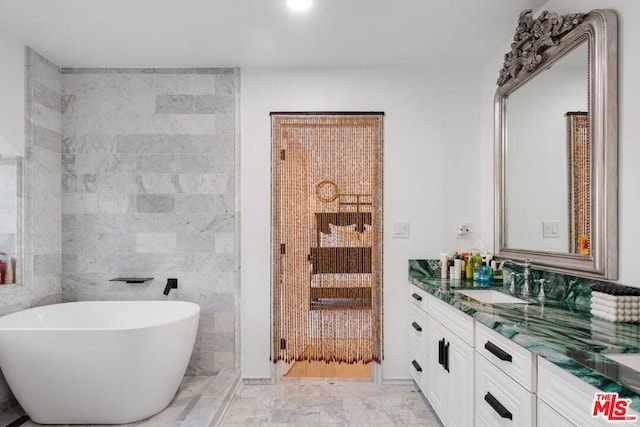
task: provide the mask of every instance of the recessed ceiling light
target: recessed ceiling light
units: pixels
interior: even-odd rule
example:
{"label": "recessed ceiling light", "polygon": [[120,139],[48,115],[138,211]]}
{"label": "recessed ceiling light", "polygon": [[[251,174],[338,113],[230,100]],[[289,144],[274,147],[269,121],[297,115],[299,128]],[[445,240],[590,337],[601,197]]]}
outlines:
{"label": "recessed ceiling light", "polygon": [[287,0],[287,4],[290,9],[301,12],[306,11],[311,8],[312,2],[312,0]]}

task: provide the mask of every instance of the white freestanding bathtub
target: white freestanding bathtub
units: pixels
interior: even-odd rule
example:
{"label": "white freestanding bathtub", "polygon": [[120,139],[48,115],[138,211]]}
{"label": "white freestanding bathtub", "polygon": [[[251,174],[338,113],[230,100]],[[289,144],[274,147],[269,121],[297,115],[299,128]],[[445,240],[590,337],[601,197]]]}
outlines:
{"label": "white freestanding bathtub", "polygon": [[98,301],[65,303],[33,308],[0,317],[0,366],[11,389],[22,407],[34,422],[45,424],[122,424],[144,419],[162,410],[170,403],[182,380],[193,349],[199,319],[200,307],[193,303],[177,301]]}

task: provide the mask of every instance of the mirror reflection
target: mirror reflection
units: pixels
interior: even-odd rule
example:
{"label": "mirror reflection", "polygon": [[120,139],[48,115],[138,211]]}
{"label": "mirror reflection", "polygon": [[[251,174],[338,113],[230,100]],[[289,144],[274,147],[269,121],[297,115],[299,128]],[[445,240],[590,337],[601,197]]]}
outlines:
{"label": "mirror reflection", "polygon": [[583,40],[580,44],[507,96],[506,103],[506,199],[508,208],[506,212],[506,247],[510,249],[523,249],[550,252],[589,255],[590,229],[590,177],[589,118],[589,83],[588,40]]}

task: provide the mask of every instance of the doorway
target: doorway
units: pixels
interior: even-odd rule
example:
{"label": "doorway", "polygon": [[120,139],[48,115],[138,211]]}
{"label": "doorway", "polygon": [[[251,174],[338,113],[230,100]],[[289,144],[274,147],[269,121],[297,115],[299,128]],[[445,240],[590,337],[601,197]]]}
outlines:
{"label": "doorway", "polygon": [[272,182],[273,304],[272,308],[273,362],[280,362],[280,373],[284,376],[325,376],[372,377],[372,363],[382,361],[382,165],[383,113],[272,113]]}

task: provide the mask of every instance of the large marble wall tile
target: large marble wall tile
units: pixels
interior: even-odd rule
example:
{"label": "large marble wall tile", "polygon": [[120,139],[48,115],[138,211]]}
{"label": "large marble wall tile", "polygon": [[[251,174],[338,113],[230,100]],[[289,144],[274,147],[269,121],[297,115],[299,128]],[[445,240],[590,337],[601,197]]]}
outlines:
{"label": "large marble wall tile", "polygon": [[[201,304],[202,319],[198,342],[189,370],[200,375],[209,375],[224,367],[236,365],[236,294],[238,286],[236,188],[238,170],[236,152],[237,70],[232,68],[138,69],[66,69],[62,70],[61,108],[62,114],[61,180],[62,196],[62,244],[63,298],[67,300],[98,299],[181,299]],[[155,277],[150,282],[134,285],[108,281],[119,274]],[[180,285],[167,296],[162,294],[167,278],[177,278]],[[43,99],[51,101],[43,90]]]}
{"label": "large marble wall tile", "polygon": [[216,81],[215,88],[215,93],[219,95],[231,95],[235,94],[238,89],[236,82],[236,76],[231,73],[219,76]]}
{"label": "large marble wall tile", "polygon": [[98,199],[96,193],[64,193],[62,199],[62,213],[98,213]]}
{"label": "large marble wall tile", "polygon": [[194,213],[199,212],[205,212],[216,213],[216,206],[220,203],[219,199],[221,196],[217,195],[197,194],[199,195],[187,194],[176,194],[176,201],[175,208],[177,213],[183,213],[190,212]]}
{"label": "large marble wall tile", "polygon": [[141,173],[134,176],[134,178],[138,193],[161,194],[166,194],[179,193],[183,192],[178,176],[175,174],[161,173]]}
{"label": "large marble wall tile", "polygon": [[140,172],[175,173],[176,171],[176,156],[172,154],[140,154],[138,157],[138,163],[137,170]]}
{"label": "large marble wall tile", "polygon": [[228,232],[226,233],[222,232],[220,233],[216,233],[215,238],[215,253],[220,254],[226,254],[233,255],[235,251],[235,233]]}
{"label": "large marble wall tile", "polygon": [[176,169],[178,173],[198,173],[200,174],[207,173],[228,174],[232,176],[234,169],[234,153],[200,154],[178,154],[176,157]]}
{"label": "large marble wall tile", "polygon": [[176,233],[138,233],[136,236],[136,252],[141,253],[166,253],[187,252],[185,251],[177,251],[177,240]]}
{"label": "large marble wall tile", "polygon": [[195,106],[196,106],[194,95],[156,95],[155,104],[157,114],[192,114],[196,112]]}
{"label": "large marble wall tile", "polygon": [[61,152],[61,130],[54,131],[37,125],[33,125],[32,130],[34,139],[34,143],[36,146],[43,147],[55,152]]}
{"label": "large marble wall tile", "polygon": [[123,213],[135,211],[136,201],[136,196],[131,194],[111,193],[98,193],[98,210],[102,213]]}
{"label": "large marble wall tile", "polygon": [[194,194],[234,194],[234,176],[227,174],[218,174],[202,173],[200,174],[178,174],[178,182],[183,192]]}
{"label": "large marble wall tile", "polygon": [[62,134],[61,111],[50,108],[34,101],[33,103],[32,118],[32,122],[34,126],[38,126],[59,134]]}
{"label": "large marble wall tile", "polygon": [[58,253],[48,254],[40,254],[34,255],[34,275],[42,275],[52,273],[60,273],[61,269],[61,255],[58,251]]}
{"label": "large marble wall tile", "polygon": [[65,135],[62,140],[62,153],[111,153],[115,151],[117,137],[114,135],[100,135],[82,134],[78,135],[72,134],[68,134],[69,129],[65,125]]}
{"label": "large marble wall tile", "polygon": [[195,112],[199,114],[233,114],[235,108],[234,97],[230,95],[202,95],[198,96],[195,96]]}
{"label": "large marble wall tile", "polygon": [[[36,81],[34,82],[32,87],[33,93],[33,101],[46,107],[54,111],[61,112],[63,107],[59,83],[56,88],[51,88],[50,85],[46,85]],[[59,75],[56,80],[60,81]]]}
{"label": "large marble wall tile", "polygon": [[61,77],[61,71],[59,67],[47,59],[30,48],[26,48],[25,53],[26,61],[25,68],[26,76],[29,81],[29,89],[30,93],[28,94],[31,98],[26,101],[32,102],[36,101],[33,97],[39,84],[55,92],[60,93],[62,84]]}
{"label": "large marble wall tile", "polygon": [[215,250],[215,233],[207,232],[202,232],[204,233],[188,234],[181,233],[177,235],[176,247],[178,252],[204,252],[213,253]]}
{"label": "large marble wall tile", "polygon": [[[75,175],[75,179],[76,180],[71,179],[70,183],[63,175],[63,186],[65,185],[65,181],[67,181],[67,185],[70,185],[70,188],[73,188],[74,180],[75,182],[75,188],[77,192],[82,193],[97,193],[97,183],[98,179],[96,174],[81,174]],[[67,192],[73,192],[72,190]]]}
{"label": "large marble wall tile", "polygon": [[235,153],[235,143],[233,134],[222,134],[218,135],[198,135],[194,137],[195,153],[216,153],[220,154],[227,153]]}
{"label": "large marble wall tile", "polygon": [[175,197],[172,195],[161,195],[139,194],[136,201],[137,211],[141,213],[151,213],[155,212],[160,213],[175,212]]}
{"label": "large marble wall tile", "polygon": [[159,137],[156,147],[156,153],[191,153],[196,152],[195,144],[196,136],[190,135],[163,135]]}

